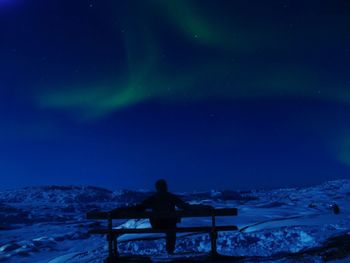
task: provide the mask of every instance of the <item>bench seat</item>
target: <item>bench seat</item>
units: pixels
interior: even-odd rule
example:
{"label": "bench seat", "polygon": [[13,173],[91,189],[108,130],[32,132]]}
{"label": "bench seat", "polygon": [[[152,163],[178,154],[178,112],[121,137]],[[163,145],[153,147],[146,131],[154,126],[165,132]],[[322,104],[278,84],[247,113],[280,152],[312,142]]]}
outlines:
{"label": "bench seat", "polygon": [[[112,231],[106,228],[104,229],[94,229],[89,231],[89,234],[113,234],[117,235],[128,234],[134,234],[155,233],[175,232],[179,233],[194,232],[211,232],[214,228],[210,226],[204,226],[202,227],[180,227],[172,229],[163,229],[141,228],[126,228],[112,229]],[[216,226],[213,231],[235,231],[239,229],[237,228],[239,227],[230,225],[231,226]]]}

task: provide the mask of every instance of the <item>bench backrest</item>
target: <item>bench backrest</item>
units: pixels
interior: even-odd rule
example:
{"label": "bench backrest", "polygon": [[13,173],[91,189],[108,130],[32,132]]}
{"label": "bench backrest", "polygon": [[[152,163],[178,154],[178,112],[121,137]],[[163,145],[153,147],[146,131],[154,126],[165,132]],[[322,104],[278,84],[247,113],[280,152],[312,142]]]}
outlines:
{"label": "bench backrest", "polygon": [[192,210],[182,210],[171,212],[162,213],[149,211],[142,212],[132,211],[110,212],[87,212],[87,219],[98,219],[102,220],[115,219],[140,219],[156,217],[158,218],[181,217],[181,218],[188,217],[200,217],[233,216],[237,216],[238,212],[237,213],[237,208],[219,208],[221,209],[199,210],[196,209]]}

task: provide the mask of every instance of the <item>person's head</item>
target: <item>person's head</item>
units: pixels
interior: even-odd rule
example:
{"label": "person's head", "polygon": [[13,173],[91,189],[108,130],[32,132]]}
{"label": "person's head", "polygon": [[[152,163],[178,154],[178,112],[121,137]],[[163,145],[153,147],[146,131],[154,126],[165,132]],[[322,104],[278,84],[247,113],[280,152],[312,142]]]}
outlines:
{"label": "person's head", "polygon": [[155,184],[156,191],[159,193],[164,193],[168,192],[168,189],[166,181],[163,179],[159,179],[161,180],[157,180]]}

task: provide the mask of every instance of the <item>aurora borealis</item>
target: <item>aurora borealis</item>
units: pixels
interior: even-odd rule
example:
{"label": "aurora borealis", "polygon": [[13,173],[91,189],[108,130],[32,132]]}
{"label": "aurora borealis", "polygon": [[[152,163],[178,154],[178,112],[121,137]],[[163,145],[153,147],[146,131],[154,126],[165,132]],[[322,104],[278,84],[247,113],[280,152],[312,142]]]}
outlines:
{"label": "aurora borealis", "polygon": [[5,178],[3,187],[33,184],[92,184],[117,188],[148,188],[156,178],[165,177],[176,190],[227,188],[269,187],[310,184],[350,176],[350,4],[347,0],[325,1],[264,1],[154,0],[112,1],[78,0],[26,1],[0,1],[1,109],[0,135],[1,161],[0,172]]}

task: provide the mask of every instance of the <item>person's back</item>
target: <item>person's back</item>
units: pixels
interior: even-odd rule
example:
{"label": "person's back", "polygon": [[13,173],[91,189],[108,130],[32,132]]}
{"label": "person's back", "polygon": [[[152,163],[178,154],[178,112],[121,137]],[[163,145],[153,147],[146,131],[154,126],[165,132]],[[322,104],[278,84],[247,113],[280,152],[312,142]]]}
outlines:
{"label": "person's back", "polygon": [[167,192],[157,192],[157,193],[151,196],[142,202],[141,206],[142,206],[146,209],[150,209],[155,212],[171,212],[175,211],[177,207],[181,209],[186,209],[187,205],[187,204],[175,195],[171,193]]}

